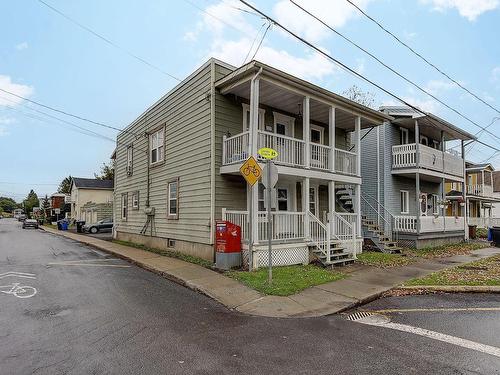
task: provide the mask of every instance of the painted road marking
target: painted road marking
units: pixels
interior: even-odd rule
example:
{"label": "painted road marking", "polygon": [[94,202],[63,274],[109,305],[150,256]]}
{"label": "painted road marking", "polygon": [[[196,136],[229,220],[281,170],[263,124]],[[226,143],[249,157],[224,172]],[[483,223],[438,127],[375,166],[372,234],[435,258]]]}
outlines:
{"label": "painted road marking", "polygon": [[24,278],[36,279],[36,275],[31,273],[18,272],[14,271],[10,271],[5,273],[0,274],[0,279],[3,278],[11,276],[17,277]]}
{"label": "painted road marking", "polygon": [[373,315],[355,321],[359,323],[373,326],[377,326],[400,331],[414,334],[455,345],[487,354],[500,358],[500,348],[453,336],[425,329],[408,325],[390,322],[387,316],[380,315]]}
{"label": "painted road marking", "polygon": [[37,292],[36,288],[29,286],[21,286],[20,283],[12,283],[14,284],[4,286],[0,286],[0,290],[2,288],[7,288],[10,290],[6,291],[0,291],[2,293],[10,295],[13,295],[18,298],[29,298],[34,296]]}
{"label": "painted road marking", "polygon": [[406,312],[459,312],[463,311],[465,312],[469,311],[473,312],[480,311],[500,311],[500,307],[474,307],[472,308],[419,308],[397,309],[393,309],[371,310],[359,310],[365,312],[369,312],[381,314],[389,313]]}

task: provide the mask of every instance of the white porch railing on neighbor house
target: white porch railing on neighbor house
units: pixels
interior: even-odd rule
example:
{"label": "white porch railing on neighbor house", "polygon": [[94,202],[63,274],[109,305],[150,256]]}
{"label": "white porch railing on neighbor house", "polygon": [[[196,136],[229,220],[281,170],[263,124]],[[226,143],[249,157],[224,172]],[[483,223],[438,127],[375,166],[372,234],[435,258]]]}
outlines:
{"label": "white porch railing on neighbor house", "polygon": [[[278,156],[273,160],[277,164],[281,164],[291,166],[305,167],[305,159],[304,154],[305,142],[301,140],[290,137],[258,130],[258,148],[266,147],[275,149],[278,153]],[[260,155],[258,159],[262,159]]]}
{"label": "white porch railing on neighbor house", "polygon": [[335,151],[335,172],[351,175],[358,175],[357,166],[357,154],[349,151],[336,148]]}
{"label": "white porch railing on neighbor house", "polygon": [[[420,144],[419,147],[419,168],[423,168],[462,177],[463,175],[463,159],[462,159],[451,154]],[[407,168],[416,167],[416,143],[411,144],[397,145],[392,146],[392,167],[396,169],[399,168]]]}
{"label": "white porch railing on neighbor house", "polygon": [[468,217],[467,220],[468,225],[475,225],[480,228],[487,228],[495,226],[500,226],[500,218],[494,217]]}
{"label": "white porch railing on neighbor house", "polygon": [[324,224],[314,215],[309,211],[307,212],[309,223],[309,232],[311,240],[320,251],[326,256],[326,260],[330,262],[330,239],[331,241],[330,230],[328,224]]}
{"label": "white porch railing on neighbor house", "polygon": [[231,137],[223,136],[223,165],[226,165],[243,162],[248,158],[249,154],[249,132],[247,131],[236,135]]}
{"label": "white porch railing on neighbor house", "polygon": [[314,143],[310,143],[310,164],[311,168],[315,168],[325,170],[329,170],[330,168],[329,162],[331,149],[329,146]]}
{"label": "white porch railing on neighbor house", "polygon": [[[421,216],[420,221],[420,233],[438,232],[464,231],[464,217],[454,217],[450,216],[445,217],[441,216],[436,217],[432,216]],[[417,216],[395,216],[395,230],[402,232],[417,233]]]}
{"label": "white porch railing on neighbor house", "polygon": [[224,207],[222,210],[222,220],[226,220],[241,227],[241,239],[248,239],[249,224],[248,221],[248,211],[244,211],[226,210]]}
{"label": "white porch railing on neighbor house", "polygon": [[[303,212],[275,211],[271,213],[273,224],[273,234],[272,239],[273,241],[280,240],[300,240],[304,239],[304,218],[305,214]],[[258,241],[268,240],[268,219],[267,212],[258,212]]]}
{"label": "white porch railing on neighbor house", "polygon": [[467,194],[471,195],[489,197],[493,196],[493,187],[489,185],[483,184],[475,184],[473,185],[467,185]]}

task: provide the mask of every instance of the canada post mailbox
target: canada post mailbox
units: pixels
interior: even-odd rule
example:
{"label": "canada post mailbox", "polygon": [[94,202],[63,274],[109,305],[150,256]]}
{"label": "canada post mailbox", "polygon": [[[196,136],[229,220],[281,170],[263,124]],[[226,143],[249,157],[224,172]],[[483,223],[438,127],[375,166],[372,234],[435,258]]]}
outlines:
{"label": "canada post mailbox", "polygon": [[241,229],[239,226],[232,223],[228,221],[216,221],[216,253],[237,253],[241,252]]}

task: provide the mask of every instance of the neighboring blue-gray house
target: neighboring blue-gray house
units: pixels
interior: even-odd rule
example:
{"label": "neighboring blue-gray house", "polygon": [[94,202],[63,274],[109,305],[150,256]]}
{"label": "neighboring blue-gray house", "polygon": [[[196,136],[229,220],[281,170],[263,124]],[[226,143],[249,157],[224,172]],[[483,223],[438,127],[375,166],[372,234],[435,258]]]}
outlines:
{"label": "neighboring blue-gray house", "polygon": [[[464,141],[474,139],[475,137],[440,118],[429,113],[423,114],[405,106],[386,106],[379,109],[395,119],[390,122],[386,122],[381,126],[364,131],[362,138],[361,168],[362,176],[362,201],[363,227],[365,240],[372,240],[381,250],[385,250],[384,242],[395,241],[401,246],[409,246],[419,248],[464,240],[466,236],[466,222],[463,216],[446,216],[447,202],[445,192],[445,183],[464,184],[464,170],[463,147]],[[461,153],[446,149],[446,144],[451,141],[460,147]]]}

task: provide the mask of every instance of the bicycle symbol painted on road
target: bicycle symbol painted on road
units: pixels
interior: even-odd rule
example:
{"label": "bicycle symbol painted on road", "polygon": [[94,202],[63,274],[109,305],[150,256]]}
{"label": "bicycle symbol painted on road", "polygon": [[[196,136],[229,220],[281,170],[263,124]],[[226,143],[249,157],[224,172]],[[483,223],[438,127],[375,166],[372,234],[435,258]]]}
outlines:
{"label": "bicycle symbol painted on road", "polygon": [[[24,286],[19,283],[12,283],[12,284],[4,286],[0,286],[0,291],[0,292],[5,294],[12,295],[18,298],[29,298],[34,296],[37,292],[36,288],[29,286]],[[2,289],[9,289],[7,290],[1,290]]]}

